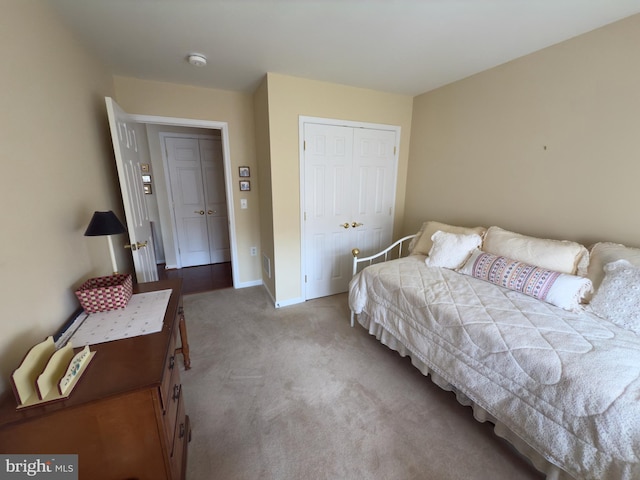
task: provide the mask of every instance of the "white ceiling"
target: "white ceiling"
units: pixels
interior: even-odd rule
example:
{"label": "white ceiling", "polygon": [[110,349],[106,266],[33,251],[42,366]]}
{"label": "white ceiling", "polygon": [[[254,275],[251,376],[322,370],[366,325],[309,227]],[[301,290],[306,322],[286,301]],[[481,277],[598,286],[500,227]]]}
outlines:
{"label": "white ceiling", "polygon": [[[118,75],[231,90],[252,91],[266,72],[272,72],[389,92],[416,95],[640,12],[640,0],[48,0],[65,22],[94,53]],[[185,60],[189,52],[203,53],[209,60],[205,68],[192,67]]]}

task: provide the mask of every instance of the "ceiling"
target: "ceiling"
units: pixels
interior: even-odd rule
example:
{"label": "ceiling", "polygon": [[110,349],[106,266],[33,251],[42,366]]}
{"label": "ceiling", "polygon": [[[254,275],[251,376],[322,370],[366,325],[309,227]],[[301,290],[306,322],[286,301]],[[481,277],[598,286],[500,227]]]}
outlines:
{"label": "ceiling", "polygon": [[[640,0],[47,0],[59,14],[63,21],[114,74],[139,78],[238,91],[253,91],[266,72],[270,72],[414,96],[640,12]],[[197,68],[187,64],[186,55],[192,52],[204,54],[208,60],[207,67]]]}

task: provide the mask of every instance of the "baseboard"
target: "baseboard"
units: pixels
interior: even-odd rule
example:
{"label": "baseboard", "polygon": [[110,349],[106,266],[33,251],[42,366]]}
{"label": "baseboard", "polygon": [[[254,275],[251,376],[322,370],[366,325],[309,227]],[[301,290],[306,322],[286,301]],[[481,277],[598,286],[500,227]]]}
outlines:
{"label": "baseboard", "polygon": [[265,290],[269,296],[275,308],[279,308],[297,304],[305,302],[304,298],[289,299],[285,301],[277,302],[273,294],[266,283],[263,284]]}
{"label": "baseboard", "polygon": [[283,301],[279,301],[279,302],[274,301],[276,309],[277,308],[279,308],[293,305],[302,303],[306,302],[304,298],[299,297],[299,298],[288,299]]}
{"label": "baseboard", "polygon": [[234,288],[238,289],[242,288],[246,288],[263,285],[262,279],[258,279],[260,280],[256,280],[247,282],[242,282],[234,285]]}

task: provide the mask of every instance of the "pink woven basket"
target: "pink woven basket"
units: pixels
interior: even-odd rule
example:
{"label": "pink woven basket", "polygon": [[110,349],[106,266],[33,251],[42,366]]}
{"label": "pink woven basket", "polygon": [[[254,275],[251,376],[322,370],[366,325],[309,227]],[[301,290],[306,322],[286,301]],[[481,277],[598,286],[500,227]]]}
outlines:
{"label": "pink woven basket", "polygon": [[132,278],[130,274],[116,274],[109,276],[92,278],[86,281],[75,293],[81,305],[86,313],[95,313],[125,308],[129,301],[132,295]]}

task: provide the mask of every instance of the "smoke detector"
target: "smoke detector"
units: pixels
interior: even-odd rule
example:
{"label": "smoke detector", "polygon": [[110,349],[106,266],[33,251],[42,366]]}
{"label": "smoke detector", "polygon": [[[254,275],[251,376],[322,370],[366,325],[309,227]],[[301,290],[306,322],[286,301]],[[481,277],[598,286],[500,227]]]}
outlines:
{"label": "smoke detector", "polygon": [[194,54],[189,54],[187,57],[187,61],[192,65],[198,67],[203,67],[207,64],[207,60],[205,56],[200,54],[192,53]]}

